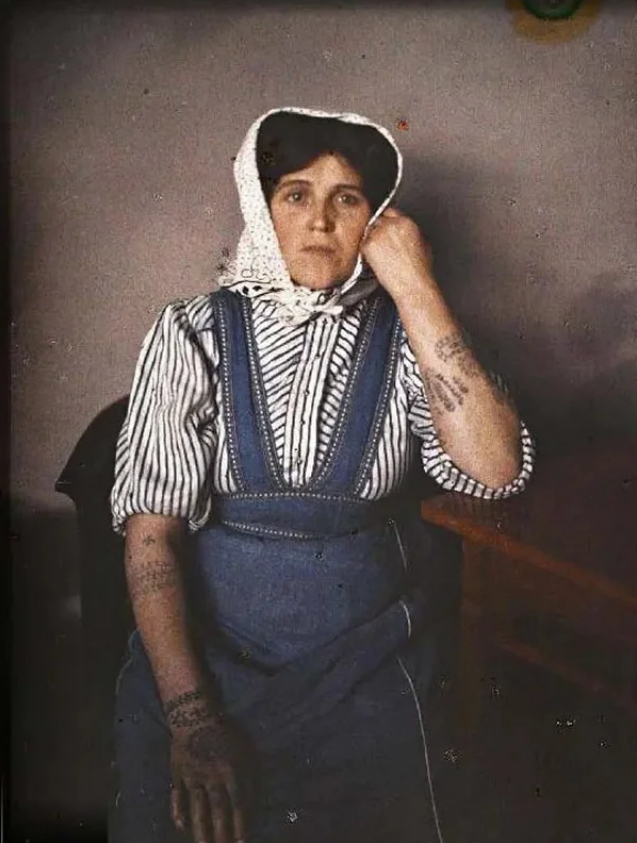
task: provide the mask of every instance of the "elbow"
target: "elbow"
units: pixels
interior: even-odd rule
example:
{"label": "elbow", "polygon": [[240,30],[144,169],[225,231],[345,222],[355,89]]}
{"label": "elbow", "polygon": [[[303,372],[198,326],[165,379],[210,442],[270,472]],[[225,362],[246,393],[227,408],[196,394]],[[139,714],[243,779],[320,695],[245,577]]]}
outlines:
{"label": "elbow", "polygon": [[488,476],[484,481],[491,489],[499,490],[509,486],[521,477],[523,465],[523,458],[522,445],[519,427],[519,423],[516,418],[515,422],[511,421],[511,429],[508,436],[503,436],[492,443],[491,450],[488,461]]}
{"label": "elbow", "polygon": [[522,459],[518,456],[514,456],[501,461],[489,474],[489,477],[483,481],[491,490],[499,492],[504,492],[508,494],[514,494],[523,490],[525,485],[522,469]]}
{"label": "elbow", "polygon": [[492,475],[485,484],[494,490],[499,490],[507,488],[518,479],[520,472],[519,463],[515,468],[508,470],[503,470],[493,473]]}
{"label": "elbow", "polygon": [[520,478],[522,471],[522,458],[518,449],[514,452],[497,453],[497,455],[493,455],[482,468],[478,475],[474,478],[493,491],[499,491],[508,487]]}

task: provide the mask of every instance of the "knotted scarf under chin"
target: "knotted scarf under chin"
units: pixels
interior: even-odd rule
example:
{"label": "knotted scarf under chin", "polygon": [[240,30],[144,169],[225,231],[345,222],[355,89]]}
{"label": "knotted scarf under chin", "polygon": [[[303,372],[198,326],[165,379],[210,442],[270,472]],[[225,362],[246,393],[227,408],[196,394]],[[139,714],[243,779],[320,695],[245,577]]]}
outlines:
{"label": "knotted scarf under chin", "polygon": [[279,286],[262,277],[253,278],[242,272],[239,278],[233,268],[229,267],[218,279],[219,286],[228,288],[233,292],[251,299],[271,303],[276,306],[274,316],[287,324],[300,325],[319,315],[328,315],[336,318],[341,316],[345,310],[364,299],[377,287],[378,283],[370,268],[363,264],[362,271],[350,287],[346,281],[342,288],[337,286],[324,290],[313,290],[291,282],[289,286]]}

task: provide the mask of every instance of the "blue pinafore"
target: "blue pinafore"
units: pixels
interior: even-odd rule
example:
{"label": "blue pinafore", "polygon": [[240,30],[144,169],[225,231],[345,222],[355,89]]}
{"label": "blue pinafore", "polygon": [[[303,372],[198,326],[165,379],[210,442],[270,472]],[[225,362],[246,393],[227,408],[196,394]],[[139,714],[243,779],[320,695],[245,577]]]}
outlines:
{"label": "blue pinafore", "polygon": [[[399,328],[395,306],[382,290],[370,297],[347,386],[327,456],[304,488],[289,488],[281,473],[267,412],[248,300],[227,291],[214,293],[215,327],[219,340],[230,464],[238,492],[215,497],[211,524],[196,533],[187,590],[197,642],[222,694],[228,713],[248,735],[259,759],[260,802],[246,843],[351,843],[359,840],[404,843],[440,843],[442,838],[433,790],[439,713],[433,711],[441,638],[457,600],[457,571],[418,514],[418,500],[409,483],[388,498],[373,502],[359,497],[377,451],[398,358]],[[117,801],[111,820],[111,843],[162,843],[184,839],[172,832],[168,815],[168,735],[154,681],[138,634],[134,634],[118,685],[116,728]]]}

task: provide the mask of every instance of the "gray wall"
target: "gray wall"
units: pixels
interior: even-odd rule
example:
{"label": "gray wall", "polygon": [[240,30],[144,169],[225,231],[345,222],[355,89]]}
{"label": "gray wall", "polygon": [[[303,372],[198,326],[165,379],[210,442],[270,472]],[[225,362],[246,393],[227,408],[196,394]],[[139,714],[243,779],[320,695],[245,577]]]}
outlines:
{"label": "gray wall", "polygon": [[[565,43],[544,43],[519,35],[505,3],[331,7],[260,11],[245,5],[232,12],[166,4],[142,11],[28,12],[15,15],[12,42],[12,100],[13,388],[12,489],[20,525],[32,519],[67,520],[66,538],[43,548],[41,537],[18,536],[26,621],[32,625],[26,652],[65,661],[73,637],[77,567],[70,505],[52,487],[78,437],[101,408],[127,392],[141,340],[164,302],[209,289],[224,247],[234,245],[241,228],[230,163],[248,123],[267,108],[290,104],[359,111],[392,128],[407,157],[402,207],[416,216],[433,246],[438,276],[453,306],[484,348],[488,361],[508,377],[525,413],[547,448],[572,428],[600,433],[633,429],[637,420],[636,360],[637,268],[636,214],[637,102],[635,94],[636,18],[633,4],[608,1],[586,31]],[[35,801],[54,804],[58,796],[49,774]],[[38,672],[28,686],[32,696],[43,693]],[[36,643],[34,628],[53,637]]]}
{"label": "gray wall", "polygon": [[[264,110],[286,102],[360,111],[389,126],[407,119],[408,131],[394,130],[407,158],[403,205],[419,218],[435,249],[439,279],[462,317],[501,358],[499,368],[514,379],[534,415],[550,421],[563,417],[587,392],[603,400],[618,368],[634,363],[637,292],[635,181],[637,152],[636,29],[632,4],[610,3],[585,35],[567,44],[547,45],[516,37],[504,3],[486,3],[446,8],[386,8],[224,12],[179,10],[32,15],[17,19],[13,45],[13,70],[14,418],[14,493],[37,507],[60,507],[51,485],[81,431],[101,407],[127,391],[142,336],[165,301],[208,289],[223,247],[235,243],[240,225],[230,161],[248,124]],[[624,411],[636,410],[626,383]]]}

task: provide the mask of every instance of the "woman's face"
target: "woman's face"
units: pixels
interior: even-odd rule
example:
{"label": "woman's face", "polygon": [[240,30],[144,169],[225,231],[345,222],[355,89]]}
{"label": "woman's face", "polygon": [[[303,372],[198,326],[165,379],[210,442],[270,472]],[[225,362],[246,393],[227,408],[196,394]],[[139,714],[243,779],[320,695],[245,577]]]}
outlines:
{"label": "woman's face", "polygon": [[362,191],[362,179],[356,170],[343,158],[336,154],[325,154],[303,169],[283,176],[274,190],[270,205],[271,214],[281,250],[291,277],[299,285],[318,290],[328,289],[347,279],[354,270],[362,237],[371,215],[371,208]]}

